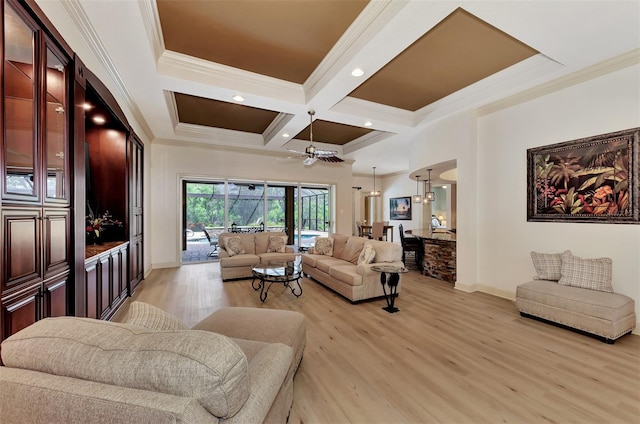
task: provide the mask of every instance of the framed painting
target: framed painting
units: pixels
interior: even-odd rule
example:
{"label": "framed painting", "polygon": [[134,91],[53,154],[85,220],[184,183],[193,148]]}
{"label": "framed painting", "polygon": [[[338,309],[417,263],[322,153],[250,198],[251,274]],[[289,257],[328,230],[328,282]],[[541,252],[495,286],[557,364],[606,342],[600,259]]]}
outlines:
{"label": "framed painting", "polygon": [[412,220],[411,200],[411,196],[403,197],[390,198],[390,220]]}
{"label": "framed painting", "polygon": [[639,192],[639,147],[640,127],[536,148],[527,149],[527,221],[611,223],[640,223]]}

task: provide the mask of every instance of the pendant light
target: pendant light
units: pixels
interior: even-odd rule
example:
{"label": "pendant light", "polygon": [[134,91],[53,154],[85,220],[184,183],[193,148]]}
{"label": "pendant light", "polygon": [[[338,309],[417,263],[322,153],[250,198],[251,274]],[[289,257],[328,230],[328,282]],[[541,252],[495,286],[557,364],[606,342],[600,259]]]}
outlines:
{"label": "pendant light", "polygon": [[422,201],[422,197],[419,193],[419,180],[420,176],[418,175],[416,175],[416,195],[413,196],[413,203],[421,203]]}
{"label": "pendant light", "polygon": [[435,194],[431,189],[431,180],[430,176],[432,169],[427,169],[428,173],[428,189],[425,193],[424,199],[424,203],[429,203],[435,200]]}
{"label": "pendant light", "polygon": [[376,190],[375,185],[375,171],[376,167],[373,167],[373,191],[371,191],[370,196],[373,197],[379,197],[381,196],[381,192]]}

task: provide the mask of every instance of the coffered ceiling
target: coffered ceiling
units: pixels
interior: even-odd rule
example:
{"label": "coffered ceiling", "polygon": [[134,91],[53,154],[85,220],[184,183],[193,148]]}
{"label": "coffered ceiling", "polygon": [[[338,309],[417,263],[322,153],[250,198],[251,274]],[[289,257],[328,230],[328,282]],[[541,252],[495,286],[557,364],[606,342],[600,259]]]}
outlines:
{"label": "coffered ceiling", "polygon": [[[115,94],[130,108],[151,142],[209,145],[213,148],[245,149],[271,156],[288,156],[286,148],[302,150],[309,144],[309,110],[314,110],[313,138],[319,147],[338,151],[338,156],[351,161],[354,173],[369,174],[375,165],[379,175],[409,171],[408,147],[422,127],[453,113],[486,106],[640,48],[640,21],[637,1],[478,1],[380,0],[372,1],[350,0],[223,1],[161,0],[113,2],[102,0],[70,0],[55,2],[42,0],[37,2],[54,23],[73,21],[75,28],[59,28],[63,36],[82,40],[87,49],[83,56],[91,67],[90,53],[107,69],[106,84],[118,87]],[[359,78],[350,74],[356,67],[364,72]]]}

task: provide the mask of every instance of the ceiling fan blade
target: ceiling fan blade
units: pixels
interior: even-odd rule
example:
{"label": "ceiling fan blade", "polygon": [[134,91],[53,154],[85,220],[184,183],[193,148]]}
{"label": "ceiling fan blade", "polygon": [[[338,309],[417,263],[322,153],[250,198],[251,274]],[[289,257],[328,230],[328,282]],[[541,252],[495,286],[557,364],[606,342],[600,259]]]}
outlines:
{"label": "ceiling fan blade", "polygon": [[306,157],[303,162],[304,165],[311,165],[317,161],[319,159],[316,157]]}
{"label": "ceiling fan blade", "polygon": [[344,160],[336,156],[322,156],[317,158],[319,159],[326,162],[331,162],[335,163],[344,162]]}
{"label": "ceiling fan blade", "polygon": [[325,150],[316,150],[315,153],[315,155],[320,156],[336,156],[338,152],[337,151]]}
{"label": "ceiling fan blade", "polygon": [[296,153],[300,155],[307,156],[307,154],[305,152],[297,150],[291,149],[290,149],[286,148],[288,149],[284,149],[290,152]]}

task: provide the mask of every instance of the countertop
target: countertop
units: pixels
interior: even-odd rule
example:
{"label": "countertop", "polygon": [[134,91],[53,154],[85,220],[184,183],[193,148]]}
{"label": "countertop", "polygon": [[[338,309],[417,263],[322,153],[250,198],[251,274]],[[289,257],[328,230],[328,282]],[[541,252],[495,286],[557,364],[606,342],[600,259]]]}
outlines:
{"label": "countertop", "polygon": [[439,240],[456,241],[456,234],[446,231],[441,230],[437,230],[431,233],[430,233],[429,229],[414,229],[411,233],[407,235],[407,237],[414,236],[423,239],[432,239]]}

